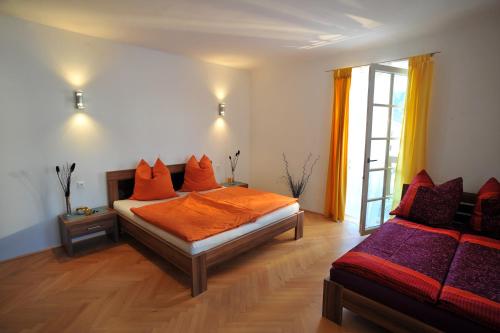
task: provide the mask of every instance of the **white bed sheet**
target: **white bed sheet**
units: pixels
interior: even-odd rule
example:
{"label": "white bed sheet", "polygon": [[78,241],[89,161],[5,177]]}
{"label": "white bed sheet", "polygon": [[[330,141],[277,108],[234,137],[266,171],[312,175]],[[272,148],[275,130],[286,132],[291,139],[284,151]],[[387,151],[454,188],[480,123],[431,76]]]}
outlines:
{"label": "white bed sheet", "polygon": [[[131,221],[144,228],[189,254],[194,255],[216,247],[222,244],[263,227],[275,223],[280,220],[298,212],[300,208],[298,202],[282,208],[258,218],[255,222],[246,224],[234,229],[229,230],[195,242],[188,242],[177,237],[145,221],[133,213],[130,209],[135,207],[139,207],[155,203],[164,202],[179,199],[177,198],[170,198],[172,199],[149,201],[125,200],[114,201],[113,205],[114,209],[131,220]],[[177,192],[181,197],[187,194],[184,192]]]}

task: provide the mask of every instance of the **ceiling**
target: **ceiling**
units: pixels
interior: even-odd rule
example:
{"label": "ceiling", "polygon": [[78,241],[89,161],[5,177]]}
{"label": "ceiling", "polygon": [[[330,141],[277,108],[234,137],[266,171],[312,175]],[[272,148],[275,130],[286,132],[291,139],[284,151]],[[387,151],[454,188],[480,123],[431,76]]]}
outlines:
{"label": "ceiling", "polygon": [[240,68],[252,68],[264,62],[288,57],[317,56],[354,48],[373,43],[397,40],[409,35],[424,34],[441,25],[492,5],[496,0],[325,0],[79,0],[0,0],[0,12],[42,24],[91,36],[127,43],[184,55],[223,65]]}

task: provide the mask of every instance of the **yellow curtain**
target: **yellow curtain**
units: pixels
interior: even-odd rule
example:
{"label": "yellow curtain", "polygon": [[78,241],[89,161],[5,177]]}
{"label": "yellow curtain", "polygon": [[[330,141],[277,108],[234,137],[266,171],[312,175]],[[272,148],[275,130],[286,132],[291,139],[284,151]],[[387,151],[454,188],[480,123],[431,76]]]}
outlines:
{"label": "yellow curtain", "polygon": [[431,55],[423,55],[409,58],[408,81],[408,85],[405,106],[400,144],[400,149],[396,167],[395,182],[393,197],[393,207],[396,207],[399,202],[401,197],[402,185],[405,183],[410,183],[413,177],[422,169],[426,168],[427,128],[428,110],[431,91],[433,72],[433,61]]}
{"label": "yellow curtain", "polygon": [[333,87],[332,110],[332,121],[329,163],[325,199],[325,215],[332,218],[335,221],[344,221],[344,216],[346,193],[347,171],[348,128],[349,102],[349,94],[351,82],[351,68],[333,70]]}

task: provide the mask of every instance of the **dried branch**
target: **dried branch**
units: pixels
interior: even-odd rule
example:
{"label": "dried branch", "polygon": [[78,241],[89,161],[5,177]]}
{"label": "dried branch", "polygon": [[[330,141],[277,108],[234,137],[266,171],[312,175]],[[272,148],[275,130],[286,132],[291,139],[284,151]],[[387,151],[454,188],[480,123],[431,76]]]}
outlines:
{"label": "dried branch", "polygon": [[76,167],[76,163],[72,163],[70,166],[69,163],[67,163],[61,167],[57,166],[56,167],[56,171],[60,184],[65,196],[68,197],[70,196],[71,182],[71,176],[74,171]]}
{"label": "dried branch", "polygon": [[[289,165],[285,153],[282,153],[284,163],[285,171],[285,178],[288,184],[290,190],[294,198],[299,198],[302,193],[304,192],[314,168],[319,158],[319,155],[311,164],[310,162],[312,157],[312,153],[309,153],[302,167],[302,174],[300,179],[294,180],[293,176],[290,174]],[[308,170],[308,163],[310,166]]]}
{"label": "dried branch", "polygon": [[240,150],[239,150],[235,153],[234,157],[230,156],[229,157],[230,162],[231,166],[231,169],[233,173],[236,169],[240,154]]}

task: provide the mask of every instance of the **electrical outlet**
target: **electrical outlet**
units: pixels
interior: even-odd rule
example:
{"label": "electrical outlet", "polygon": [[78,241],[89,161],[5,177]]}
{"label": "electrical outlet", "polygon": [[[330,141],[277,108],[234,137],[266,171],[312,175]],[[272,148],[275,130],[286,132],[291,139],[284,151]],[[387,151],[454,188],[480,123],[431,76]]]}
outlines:
{"label": "electrical outlet", "polygon": [[81,180],[79,181],[77,181],[76,184],[78,188],[84,188],[85,186],[85,182]]}

